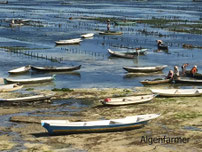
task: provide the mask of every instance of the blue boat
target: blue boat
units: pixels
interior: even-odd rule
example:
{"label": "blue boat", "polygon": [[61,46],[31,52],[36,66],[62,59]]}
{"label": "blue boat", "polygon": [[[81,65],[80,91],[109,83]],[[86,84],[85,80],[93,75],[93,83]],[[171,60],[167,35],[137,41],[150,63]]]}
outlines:
{"label": "blue boat", "polygon": [[46,130],[47,128],[48,133],[52,135],[57,134],[64,134],[81,133],[85,133],[104,132],[108,132],[119,131],[135,129],[143,127],[149,120],[154,119],[160,116],[161,115],[155,114],[149,114],[145,115],[129,116],[121,119],[101,120],[97,121],[79,122],[71,122],[67,120],[41,120],[41,124]]}

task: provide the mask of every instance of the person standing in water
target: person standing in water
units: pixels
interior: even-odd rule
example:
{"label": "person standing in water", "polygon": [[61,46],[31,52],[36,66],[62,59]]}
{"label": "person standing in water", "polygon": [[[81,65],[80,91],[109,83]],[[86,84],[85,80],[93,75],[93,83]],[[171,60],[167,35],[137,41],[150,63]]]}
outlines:
{"label": "person standing in water", "polygon": [[180,76],[179,71],[179,70],[178,66],[174,66],[174,79],[178,78]]}
{"label": "person standing in water", "polygon": [[110,19],[108,19],[107,22],[107,30],[109,33],[110,29]]}
{"label": "person standing in water", "polygon": [[181,66],[182,70],[182,75],[184,76],[186,73],[186,69],[189,64],[187,63],[186,63]]}
{"label": "person standing in water", "polygon": [[194,77],[194,75],[198,72],[197,65],[195,65],[191,70],[190,72],[192,77]]}

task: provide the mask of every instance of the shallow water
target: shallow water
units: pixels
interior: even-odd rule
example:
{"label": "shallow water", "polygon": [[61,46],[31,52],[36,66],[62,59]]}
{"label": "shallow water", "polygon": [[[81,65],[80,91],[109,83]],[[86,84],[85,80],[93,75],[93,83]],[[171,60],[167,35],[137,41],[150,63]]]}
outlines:
{"label": "shallow water", "polygon": [[[202,13],[202,7],[201,2],[181,1],[156,1],[144,1],[140,2],[134,1],[96,1],[98,0],[90,1],[83,0],[77,1],[62,1],[52,0],[40,1],[34,0],[30,2],[22,0],[14,0],[5,5],[0,5],[0,47],[25,47],[29,53],[37,54],[63,60],[60,62],[52,62],[49,60],[27,56],[26,55],[7,52],[0,48],[0,77],[9,77],[7,71],[14,68],[26,65],[47,66],[62,66],[83,65],[77,74],[67,73],[60,73],[56,75],[56,80],[50,84],[40,85],[30,85],[26,87],[34,87],[38,89],[63,88],[102,88],[115,87],[132,88],[138,86],[142,86],[139,81],[150,78],[154,78],[159,76],[135,77],[131,79],[126,79],[123,77],[127,74],[121,67],[126,66],[163,65],[165,64],[170,65],[164,71],[165,75],[175,65],[180,65],[189,61],[190,66],[197,64],[201,73],[202,66],[200,49],[194,49],[190,50],[181,48],[183,43],[196,45],[200,46],[202,37],[201,35],[172,32],[156,28],[152,28],[147,25],[139,24],[132,26],[121,27],[112,25],[110,29],[122,31],[124,34],[120,36],[103,36],[98,34],[99,31],[106,29],[106,25],[97,21],[76,19],[74,20],[68,20],[69,17],[80,17],[84,16],[91,17],[115,17],[133,19],[150,19],[153,17],[171,19],[179,19],[195,21],[201,20]],[[110,48],[113,50],[128,50],[120,47],[129,47],[133,48],[140,47],[148,48],[148,54],[144,56],[139,56],[133,60],[127,59],[110,58],[107,49]],[[75,38],[79,37],[83,33],[88,33],[91,32],[95,33],[94,39],[84,39],[80,45],[62,46],[55,46],[55,41],[63,39]],[[13,18],[18,18],[33,21],[34,26],[9,27],[9,21]],[[155,52],[156,48],[155,39],[163,39],[169,46],[169,52]],[[52,75],[52,73],[41,73],[31,72],[24,75],[18,75],[16,78],[34,77]],[[147,35],[143,34],[139,31],[144,30],[155,33]],[[157,32],[161,33],[164,36],[160,38]]]}

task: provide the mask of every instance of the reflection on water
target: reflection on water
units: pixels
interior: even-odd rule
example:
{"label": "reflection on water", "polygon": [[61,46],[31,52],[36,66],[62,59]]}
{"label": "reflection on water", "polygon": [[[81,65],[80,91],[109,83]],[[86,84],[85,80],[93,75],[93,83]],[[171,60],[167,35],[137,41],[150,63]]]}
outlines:
{"label": "reflection on water", "polygon": [[[184,63],[190,62],[190,66],[197,64],[200,72],[202,72],[201,51],[197,48],[189,50],[182,48],[182,44],[192,44],[200,47],[202,35],[197,35],[182,33],[172,32],[163,29],[151,27],[145,24],[137,24],[133,26],[115,26],[111,22],[111,30],[124,32],[119,36],[107,35],[98,35],[100,31],[106,30],[106,23],[94,20],[86,20],[86,18],[93,17],[118,17],[124,19],[140,19],[163,18],[172,20],[179,19],[197,21],[201,20],[201,6],[191,1],[187,2],[170,0],[165,2],[163,6],[161,1],[113,1],[100,1],[96,0],[92,2],[87,0],[75,1],[67,1],[72,5],[65,5],[57,0],[35,1],[20,1],[14,0],[6,5],[0,5],[0,77],[8,77],[25,78],[51,75],[54,73],[41,73],[29,72],[23,75],[10,76],[7,71],[14,68],[26,65],[30,65],[43,66],[47,65],[52,66],[72,66],[82,64],[82,68],[74,73],[56,73],[56,79],[53,83],[41,86],[41,89],[46,88],[62,88],[115,87],[129,87],[142,86],[139,81],[156,77],[160,75],[153,76],[149,75],[144,77],[138,76],[130,76],[121,68],[124,66],[142,66],[169,65],[162,73],[167,74],[168,70],[173,68],[174,64],[180,66]],[[149,49],[147,55],[138,57],[132,60],[110,57],[107,51],[108,48],[120,51],[127,51],[133,48],[138,48],[140,47]],[[85,39],[78,45],[55,46],[55,41],[65,39],[79,38],[82,33],[95,33],[94,37],[89,39]],[[168,52],[161,51],[157,50],[156,39],[162,39],[169,47]],[[27,24],[11,28],[9,24],[13,18],[24,20]],[[20,51],[24,53],[16,53],[13,50]],[[57,63],[50,59],[58,59]],[[36,85],[30,86],[40,88]],[[72,16],[72,20],[68,19]]]}

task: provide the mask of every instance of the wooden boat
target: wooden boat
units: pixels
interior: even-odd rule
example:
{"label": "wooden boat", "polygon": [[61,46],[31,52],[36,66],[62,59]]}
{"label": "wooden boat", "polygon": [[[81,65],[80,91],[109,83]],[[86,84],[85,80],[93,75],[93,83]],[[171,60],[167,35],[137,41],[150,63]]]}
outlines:
{"label": "wooden boat", "polygon": [[63,72],[67,71],[67,72],[71,71],[78,70],[81,68],[81,65],[77,66],[69,67],[47,67],[49,66],[45,67],[31,66],[32,71],[33,70],[47,72]]}
{"label": "wooden boat", "polygon": [[56,41],[54,42],[58,45],[67,45],[70,44],[68,45],[74,44],[78,44],[82,41],[81,38],[76,38],[76,39],[62,40]]}
{"label": "wooden boat", "polygon": [[114,31],[105,31],[103,32],[98,33],[101,35],[122,35],[123,33],[122,32]]}
{"label": "wooden boat", "polygon": [[110,55],[117,57],[125,58],[132,59],[136,56],[132,54],[123,53],[115,51],[113,51],[109,49],[108,48],[108,53],[109,51]]}
{"label": "wooden boat", "polygon": [[81,38],[89,38],[94,36],[94,33],[89,33],[81,35]]}
{"label": "wooden boat", "polygon": [[201,96],[202,94],[202,89],[151,89],[152,93],[157,94],[160,96],[173,97],[190,97]]}
{"label": "wooden boat", "polygon": [[168,46],[167,46],[163,44],[158,44],[157,46],[159,50],[168,50]]}
{"label": "wooden boat", "polygon": [[22,84],[29,83],[37,83],[51,81],[54,79],[55,75],[47,77],[30,78],[24,79],[12,79],[6,78],[4,79],[5,83],[18,83]]}
{"label": "wooden boat", "polygon": [[144,126],[149,120],[154,119],[160,116],[161,115],[155,114],[149,114],[145,115],[130,116],[120,119],[100,120],[96,121],[80,122],[71,122],[67,120],[41,120],[41,125],[47,130],[49,134],[61,134],[80,133],[84,133],[89,132],[87,133],[96,132],[104,132],[121,131],[126,130],[139,128]]}
{"label": "wooden boat", "polygon": [[112,98],[107,98],[103,100],[99,101],[104,105],[108,105],[112,106],[123,105],[135,104],[144,103],[150,101],[154,98],[155,98],[156,95],[143,95],[141,96],[132,96],[128,97]]}
{"label": "wooden boat", "polygon": [[20,26],[24,25],[20,20],[20,22],[17,20],[12,19],[10,24],[8,24],[12,27]]}
{"label": "wooden boat", "polygon": [[123,67],[123,69],[129,72],[136,72],[139,73],[137,72],[145,73],[156,72],[161,71],[166,67],[168,66],[166,65],[162,65],[164,66],[160,66],[146,67]]}
{"label": "wooden boat", "polygon": [[145,55],[146,54],[148,49],[132,49],[134,50],[124,51],[118,51],[121,53],[125,53],[135,55]]}
{"label": "wooden boat", "polygon": [[175,83],[197,83],[202,84],[202,80],[195,79],[191,79],[183,78],[180,77],[175,79]]}
{"label": "wooden boat", "polygon": [[52,97],[54,96],[52,94],[48,95],[44,95],[42,94],[40,95],[29,96],[23,97],[14,98],[6,99],[0,99],[0,102],[24,102],[33,101],[48,100]]}
{"label": "wooden boat", "polygon": [[13,74],[19,74],[24,73],[29,71],[31,67],[30,66],[30,65],[26,66],[25,66],[18,68],[8,71],[8,73]]}
{"label": "wooden boat", "polygon": [[159,84],[168,83],[172,82],[173,79],[156,79],[152,80],[145,80],[140,82],[144,85],[152,85]]}
{"label": "wooden boat", "polygon": [[117,25],[124,26],[135,25],[137,23],[134,21],[114,21],[114,24]]}
{"label": "wooden boat", "polygon": [[195,72],[194,77],[192,77],[192,73],[191,75],[190,71],[191,70],[185,72],[185,74],[186,77],[191,77],[196,79],[202,79],[202,74],[200,73],[196,73]]}
{"label": "wooden boat", "polygon": [[8,4],[8,1],[0,1],[0,4]]}
{"label": "wooden boat", "polygon": [[117,51],[113,51],[110,49],[108,49],[108,51],[110,54],[111,55],[117,57],[125,58],[132,59],[136,56],[138,55],[142,55],[146,54],[146,53],[145,49],[141,51],[135,51],[125,52]]}
{"label": "wooden boat", "polygon": [[22,88],[23,86],[24,85],[12,84],[7,84],[9,85],[4,85],[0,86],[0,92],[6,92],[18,90]]}
{"label": "wooden boat", "polygon": [[136,73],[132,73],[132,71],[130,74],[130,72],[124,75],[123,78],[126,79],[130,79],[138,77],[147,76],[158,76],[156,75],[160,76],[164,76],[164,74],[160,71],[161,72],[157,72],[145,73],[138,73],[140,72]]}

